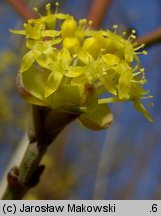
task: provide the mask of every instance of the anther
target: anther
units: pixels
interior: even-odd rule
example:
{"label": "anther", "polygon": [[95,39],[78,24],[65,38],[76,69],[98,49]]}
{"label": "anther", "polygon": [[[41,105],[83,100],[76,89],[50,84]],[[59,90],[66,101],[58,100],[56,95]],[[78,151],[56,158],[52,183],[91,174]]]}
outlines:
{"label": "anther", "polygon": [[118,25],[113,25],[114,33],[116,34],[117,33]]}
{"label": "anther", "polygon": [[113,29],[117,29],[118,27],[118,25],[113,25]]}
{"label": "anther", "polygon": [[92,20],[89,20],[88,25],[91,26],[92,26],[93,22]]}
{"label": "anther", "polygon": [[58,9],[60,5],[59,2],[56,2],[55,5],[56,9],[55,10],[55,14],[59,13],[58,12]]}
{"label": "anther", "polygon": [[145,55],[149,54],[148,53],[148,52],[144,50],[143,53]]}
{"label": "anther", "polygon": [[132,31],[132,34],[135,34],[136,32],[136,30],[134,28]]}

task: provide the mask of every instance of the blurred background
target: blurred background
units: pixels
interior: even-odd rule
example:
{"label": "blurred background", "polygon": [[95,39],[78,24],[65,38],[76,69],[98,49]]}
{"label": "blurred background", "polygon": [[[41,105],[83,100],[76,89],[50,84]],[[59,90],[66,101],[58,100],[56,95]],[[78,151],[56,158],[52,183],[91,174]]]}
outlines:
{"label": "blurred background", "polygon": [[[150,89],[153,99],[154,107],[147,107],[156,122],[150,123],[139,113],[134,110],[131,104],[123,104],[119,103],[111,106],[114,116],[114,121],[112,125],[109,129],[97,132],[91,131],[82,126],[80,122],[76,121],[69,125],[59,136],[56,141],[50,146],[47,154],[41,163],[47,165],[39,184],[26,195],[25,199],[161,199],[161,110],[161,102],[160,98],[161,92],[161,46],[159,43],[148,48],[148,56],[142,56],[141,59],[142,64],[145,69],[148,82],[145,89]],[[8,32],[8,29],[21,29],[22,23],[24,23],[24,13],[20,14],[13,6],[9,0],[0,0],[0,104],[0,178],[2,178],[4,173],[14,154],[22,145],[28,123],[30,108],[19,95],[16,85],[16,74],[19,68],[24,48],[24,40],[19,36],[15,36]],[[161,0],[112,0],[106,5],[100,24],[100,28],[107,28],[111,29],[113,24],[117,24],[123,29],[136,29],[138,36],[142,36],[155,29],[161,25]],[[90,11],[94,0],[60,0],[60,6],[59,11],[65,13],[70,13],[78,19],[91,16]],[[49,2],[55,4],[54,0],[50,1],[42,0],[23,0],[29,8],[38,7],[41,13],[44,14],[44,5]]]}

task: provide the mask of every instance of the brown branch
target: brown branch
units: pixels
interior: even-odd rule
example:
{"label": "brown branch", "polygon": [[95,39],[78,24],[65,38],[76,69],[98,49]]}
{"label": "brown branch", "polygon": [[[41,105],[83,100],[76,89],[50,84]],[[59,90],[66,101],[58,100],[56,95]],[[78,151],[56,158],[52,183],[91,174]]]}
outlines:
{"label": "brown branch", "polygon": [[91,26],[95,29],[99,28],[103,20],[105,14],[109,8],[111,4],[112,0],[93,0],[93,2],[89,10],[87,17],[88,20],[93,20],[93,25]]}
{"label": "brown branch", "polygon": [[[112,0],[93,0],[93,2],[89,10],[87,17],[88,20],[93,20],[93,25],[91,26],[95,29],[99,28],[100,25],[103,20],[105,14],[109,8],[112,2]],[[148,47],[150,46],[158,43],[161,42],[161,27],[158,28],[151,32],[139,37],[135,40],[138,44],[145,44],[146,47]]]}
{"label": "brown branch", "polygon": [[26,3],[21,0],[6,0],[19,14],[25,21],[29,20],[27,19],[36,18],[36,15],[33,10],[32,10],[28,7]]}
{"label": "brown branch", "polygon": [[158,43],[161,42],[161,27],[158,28],[151,32],[146,34],[147,35],[142,36],[137,38],[136,41],[138,44],[145,44],[146,47],[149,47],[150,46]]}

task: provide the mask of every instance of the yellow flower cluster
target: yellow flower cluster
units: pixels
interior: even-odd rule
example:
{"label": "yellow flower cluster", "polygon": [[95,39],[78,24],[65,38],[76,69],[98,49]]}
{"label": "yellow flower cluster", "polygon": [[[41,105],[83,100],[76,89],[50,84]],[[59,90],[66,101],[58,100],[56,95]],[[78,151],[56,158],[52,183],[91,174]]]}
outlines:
{"label": "yellow flower cluster", "polygon": [[117,35],[117,26],[114,26],[115,32],[108,30],[103,30],[95,31],[90,28],[92,21],[87,21],[86,19],[82,19],[77,22],[71,15],[58,13],[57,11],[53,14],[50,9],[50,4],[46,4],[47,15],[36,19],[30,19],[24,26],[24,30],[10,30],[14,33],[26,36],[26,46],[29,50],[23,57],[19,75],[22,80],[25,90],[30,94],[25,94],[26,99],[31,103],[46,106],[66,112],[76,112],[80,113],[80,120],[88,127],[94,129],[100,129],[108,127],[112,120],[112,115],[107,105],[109,102],[132,101],[136,109],[141,112],[152,122],[152,119],[140,100],[147,97],[148,92],[144,90],[142,86],[146,81],[143,68],[141,66],[138,54],[146,54],[146,51],[138,52],[138,50],[144,46],[139,46],[131,41],[136,38],[134,29],[130,35],[126,40],[124,35]]}

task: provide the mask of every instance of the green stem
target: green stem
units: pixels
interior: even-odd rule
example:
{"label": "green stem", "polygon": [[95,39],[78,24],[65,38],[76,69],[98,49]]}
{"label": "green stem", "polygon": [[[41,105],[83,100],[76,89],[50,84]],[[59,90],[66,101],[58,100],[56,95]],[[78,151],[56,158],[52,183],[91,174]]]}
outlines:
{"label": "green stem", "polygon": [[40,166],[41,159],[45,154],[47,150],[49,144],[55,139],[65,126],[78,117],[78,114],[73,114],[56,112],[52,110],[42,107],[33,105],[33,126],[30,130],[29,137],[29,143],[27,149],[21,162],[19,167],[13,167],[8,174],[7,178],[8,184],[5,192],[2,198],[4,200],[17,200],[22,199],[25,194],[29,191],[29,189],[38,184],[39,180],[41,174],[44,169],[44,166]]}

